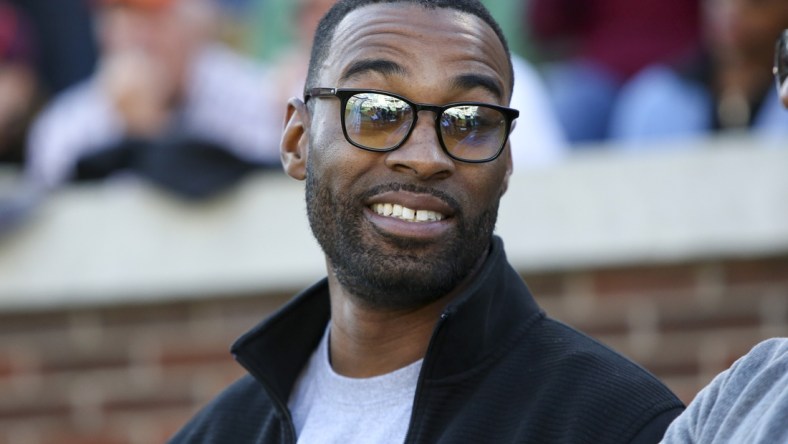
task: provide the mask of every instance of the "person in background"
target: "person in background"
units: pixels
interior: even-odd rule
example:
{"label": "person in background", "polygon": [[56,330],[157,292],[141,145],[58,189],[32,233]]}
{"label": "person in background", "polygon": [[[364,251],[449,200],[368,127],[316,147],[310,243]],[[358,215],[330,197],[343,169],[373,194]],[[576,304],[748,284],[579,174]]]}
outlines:
{"label": "person in background", "polygon": [[[46,188],[53,188],[73,177],[83,161],[92,168],[113,170],[129,166],[165,181],[173,177],[175,182],[212,176],[214,171],[188,171],[189,166],[194,163],[210,170],[212,164],[231,158],[231,165],[259,164],[270,165],[278,163],[279,122],[271,117],[270,78],[264,67],[231,51],[213,39],[215,11],[212,0],[96,0],[97,35],[101,52],[97,70],[90,79],[67,90],[53,100],[34,124],[28,146],[28,176],[32,182]],[[175,151],[176,146],[184,155],[168,156]]]}
{"label": "person in background", "polygon": [[[563,130],[551,106],[544,82],[534,67],[527,60],[515,54],[511,54],[515,77],[511,106],[520,111],[520,119],[510,135],[515,172],[546,167],[560,163],[569,154],[569,146]],[[286,49],[278,59],[273,62],[272,67],[275,74],[279,103],[285,103],[291,97],[301,95],[308,66],[309,54],[315,30],[320,19],[337,0],[298,0],[296,8],[295,18],[296,38],[293,47]]]}
{"label": "person in background", "polygon": [[10,164],[19,167],[24,163],[25,143],[28,127],[41,101],[40,90],[35,74],[35,44],[29,24],[21,12],[4,0],[0,0],[0,164]]}
{"label": "person in background", "polygon": [[171,443],[527,443],[658,443],[668,425],[684,407],[665,386],[645,370],[591,338],[546,316],[506,257],[502,240],[493,234],[500,201],[508,186],[513,160],[508,136],[519,111],[509,107],[515,81],[507,41],[496,21],[478,0],[339,0],[317,27],[303,97],[289,99],[281,145],[282,162],[287,175],[305,182],[306,213],[313,233],[325,254],[327,275],[233,344],[232,353],[248,373],[217,397],[172,438]]}
{"label": "person in background", "polygon": [[[773,62],[773,42],[783,28],[788,27],[788,6],[784,0],[703,0],[703,50],[687,61],[671,65],[658,65],[646,69],[622,89],[611,123],[611,138],[629,142],[697,137],[730,130],[746,131],[764,135],[788,135],[788,113],[783,112],[769,72]],[[620,145],[628,149],[640,150],[661,145],[655,144],[627,143]]]}
{"label": "person in background", "polygon": [[620,86],[647,65],[670,60],[696,48],[699,37],[699,0],[528,0],[523,21],[537,50],[548,61],[544,65],[544,71],[552,103],[571,143],[600,141],[606,139],[611,112]]}

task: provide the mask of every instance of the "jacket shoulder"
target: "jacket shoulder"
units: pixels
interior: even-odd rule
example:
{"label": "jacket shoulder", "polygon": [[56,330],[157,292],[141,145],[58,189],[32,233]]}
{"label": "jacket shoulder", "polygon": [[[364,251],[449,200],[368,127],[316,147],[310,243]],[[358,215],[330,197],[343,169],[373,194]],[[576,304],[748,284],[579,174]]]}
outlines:
{"label": "jacket shoulder", "polygon": [[[658,442],[671,420],[683,411],[684,405],[664,384],[644,368],[598,341],[564,324],[546,317],[541,323],[538,334],[528,340],[534,342],[532,350],[537,357],[532,363],[533,374],[539,375],[545,397],[555,400],[564,400],[559,410],[576,418],[583,418],[589,426],[595,428],[605,436],[616,436],[628,442]],[[614,439],[608,442],[618,442]]]}

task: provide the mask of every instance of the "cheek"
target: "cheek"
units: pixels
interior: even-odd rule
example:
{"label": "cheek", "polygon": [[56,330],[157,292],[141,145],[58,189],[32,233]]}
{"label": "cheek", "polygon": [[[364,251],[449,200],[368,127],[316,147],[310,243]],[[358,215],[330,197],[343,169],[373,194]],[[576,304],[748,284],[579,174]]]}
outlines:
{"label": "cheek", "polygon": [[335,134],[324,126],[313,127],[310,130],[309,159],[318,170],[321,171],[321,177],[325,177],[325,172],[332,171],[337,171],[342,165],[342,151]]}
{"label": "cheek", "polygon": [[332,110],[326,105],[338,105],[328,100],[321,100],[329,103],[319,103],[320,107],[315,107],[312,113],[309,128],[310,148],[320,152],[314,154],[327,155],[334,155],[338,144],[345,141],[342,131],[339,116],[327,111]]}
{"label": "cheek", "polygon": [[338,120],[334,123],[331,117],[325,118],[312,122],[310,129],[310,147],[309,156],[314,159],[315,167],[319,166],[321,171],[332,171],[332,176],[344,178],[352,185],[356,179],[373,169],[384,165],[384,159],[382,154],[362,150],[350,144],[344,137],[338,117],[334,116]]}
{"label": "cheek", "polygon": [[[465,192],[466,208],[475,208],[477,212],[481,212],[494,205],[502,196],[506,189],[506,167],[504,162],[502,164],[482,173],[481,171],[470,171],[468,175],[463,175],[461,182],[467,185],[464,188]],[[475,167],[471,164],[471,168]]]}
{"label": "cheek", "polygon": [[[310,173],[317,175],[316,180],[320,182],[321,186],[327,187],[337,192],[341,191],[346,192],[353,182],[353,161],[351,150],[343,145],[344,139],[337,139],[336,135],[314,128],[318,131],[310,133],[311,141],[309,145],[308,161],[311,165]],[[322,143],[315,141],[323,141]]]}

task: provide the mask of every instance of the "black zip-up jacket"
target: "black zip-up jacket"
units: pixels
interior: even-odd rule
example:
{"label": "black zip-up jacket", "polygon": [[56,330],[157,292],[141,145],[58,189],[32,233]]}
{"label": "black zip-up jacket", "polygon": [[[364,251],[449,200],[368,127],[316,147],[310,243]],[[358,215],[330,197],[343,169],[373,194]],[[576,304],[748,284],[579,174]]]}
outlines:
{"label": "black zip-up jacket", "polygon": [[[474,283],[449,305],[437,321],[419,377],[406,443],[657,443],[672,420],[683,410],[683,405],[662,383],[642,368],[585,335],[544,315],[537,305],[523,281],[506,260],[501,240],[495,237],[490,255]],[[303,292],[271,317],[240,338],[232,347],[233,355],[251,373],[236,382],[195,416],[170,443],[295,443],[297,439],[287,404],[294,383],[323,335],[329,318],[328,288],[325,279]]]}

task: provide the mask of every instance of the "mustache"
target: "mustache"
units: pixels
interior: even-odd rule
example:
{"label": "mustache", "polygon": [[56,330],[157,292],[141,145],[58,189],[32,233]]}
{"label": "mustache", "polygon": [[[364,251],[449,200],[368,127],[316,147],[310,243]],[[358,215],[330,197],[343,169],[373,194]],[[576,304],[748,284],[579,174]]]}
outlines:
{"label": "mustache", "polygon": [[457,214],[461,214],[462,210],[458,201],[446,192],[438,189],[406,183],[399,183],[394,182],[377,185],[361,194],[361,199],[365,201],[378,194],[386,192],[391,192],[404,191],[414,193],[431,195],[441,200],[450,207]]}

